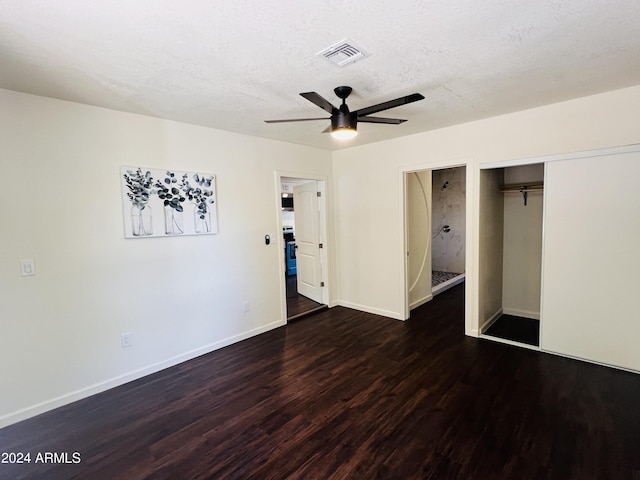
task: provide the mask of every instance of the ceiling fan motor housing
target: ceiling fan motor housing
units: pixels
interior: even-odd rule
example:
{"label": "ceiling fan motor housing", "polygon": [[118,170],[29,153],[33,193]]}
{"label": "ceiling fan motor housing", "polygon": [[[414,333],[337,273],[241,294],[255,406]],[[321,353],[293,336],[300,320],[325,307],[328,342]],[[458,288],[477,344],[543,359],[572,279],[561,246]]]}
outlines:
{"label": "ceiling fan motor housing", "polygon": [[340,98],[344,100],[350,95],[352,91],[352,87],[346,86],[339,86],[334,89],[334,93]]}
{"label": "ceiling fan motor housing", "polygon": [[351,129],[355,130],[357,123],[357,115],[354,113],[347,113],[339,112],[331,115],[331,121],[332,131],[340,129]]}

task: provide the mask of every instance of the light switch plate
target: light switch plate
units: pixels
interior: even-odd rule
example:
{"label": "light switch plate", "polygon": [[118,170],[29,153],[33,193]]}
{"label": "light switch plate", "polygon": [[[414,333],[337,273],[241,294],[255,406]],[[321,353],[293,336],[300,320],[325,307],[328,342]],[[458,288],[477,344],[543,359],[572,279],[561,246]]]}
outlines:
{"label": "light switch plate", "polygon": [[35,264],[33,260],[21,260],[20,263],[20,268],[21,276],[35,276]]}

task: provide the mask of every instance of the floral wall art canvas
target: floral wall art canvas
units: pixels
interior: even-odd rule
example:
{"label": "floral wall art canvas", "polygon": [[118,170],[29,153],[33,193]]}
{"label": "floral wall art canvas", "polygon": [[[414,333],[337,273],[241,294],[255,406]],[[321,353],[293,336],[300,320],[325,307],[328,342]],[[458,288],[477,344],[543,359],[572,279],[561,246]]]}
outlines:
{"label": "floral wall art canvas", "polygon": [[140,238],[212,234],[217,233],[217,210],[215,184],[215,175],[202,173],[134,167],[121,167],[121,172],[125,238]]}

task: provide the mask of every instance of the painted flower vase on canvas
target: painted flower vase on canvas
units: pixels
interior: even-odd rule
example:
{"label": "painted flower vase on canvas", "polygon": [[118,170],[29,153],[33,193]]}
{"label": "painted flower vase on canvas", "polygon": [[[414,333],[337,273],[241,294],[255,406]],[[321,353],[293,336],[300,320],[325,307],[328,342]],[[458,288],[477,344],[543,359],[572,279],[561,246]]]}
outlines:
{"label": "painted flower vase on canvas", "polygon": [[140,206],[134,205],[131,208],[132,230],[132,234],[135,236],[150,236],[153,232],[151,207],[144,205]]}
{"label": "painted flower vase on canvas", "polygon": [[153,192],[152,188],[152,178],[150,170],[143,174],[139,167],[137,170],[126,170],[123,176],[125,183],[125,189],[127,197],[132,205],[130,209],[132,235],[137,237],[152,235],[153,231],[152,224],[152,214],[151,209],[148,205]]}
{"label": "painted flower vase on canvas", "polygon": [[186,199],[182,192],[187,174],[184,174],[180,181],[174,172],[167,171],[164,179],[156,181],[155,185],[158,197],[163,201],[165,226],[165,233],[168,235],[178,235],[184,233],[183,218],[183,203]]}
{"label": "painted flower vase on canvas", "polygon": [[211,220],[209,212],[204,213],[200,213],[194,210],[194,219],[195,231],[199,233],[207,233],[211,231]]}
{"label": "painted flower vase on canvas", "polygon": [[[145,169],[138,167],[121,167],[126,238],[213,234],[217,233],[217,216],[215,198],[215,175],[167,170]],[[164,228],[158,227],[164,223]],[[157,227],[155,232],[153,226]]]}
{"label": "painted flower vase on canvas", "polygon": [[199,233],[207,233],[211,232],[212,225],[211,220],[211,206],[214,202],[212,186],[214,176],[207,177],[196,174],[192,176],[196,186],[192,186],[189,181],[185,179],[185,187],[183,190],[188,199],[194,206],[194,223],[195,231]]}
{"label": "painted flower vase on canvas", "polygon": [[165,233],[168,235],[178,235],[184,233],[183,213],[171,207],[164,207]]}

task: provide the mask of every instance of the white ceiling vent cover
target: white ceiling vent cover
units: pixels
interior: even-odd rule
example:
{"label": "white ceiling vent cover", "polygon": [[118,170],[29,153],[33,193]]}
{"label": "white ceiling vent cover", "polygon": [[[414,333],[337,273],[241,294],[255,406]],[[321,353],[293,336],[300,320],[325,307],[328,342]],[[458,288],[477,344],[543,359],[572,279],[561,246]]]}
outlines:
{"label": "white ceiling vent cover", "polygon": [[355,63],[371,55],[370,53],[366,52],[361,48],[349,40],[345,39],[317,53],[318,56],[322,56],[336,65],[342,67]]}

